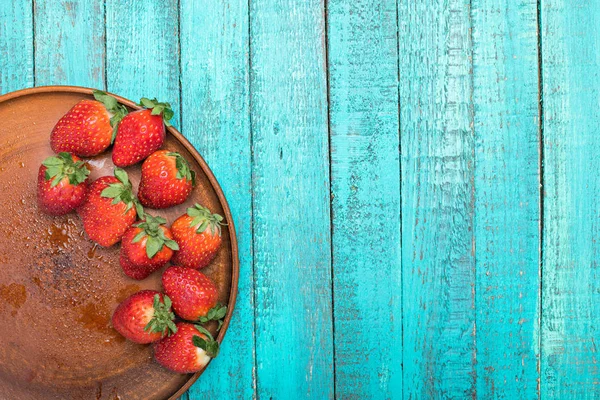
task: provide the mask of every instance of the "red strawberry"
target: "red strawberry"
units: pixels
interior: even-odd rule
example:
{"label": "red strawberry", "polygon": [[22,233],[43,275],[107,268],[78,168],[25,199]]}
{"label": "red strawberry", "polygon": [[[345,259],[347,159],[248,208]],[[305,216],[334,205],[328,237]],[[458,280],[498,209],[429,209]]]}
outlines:
{"label": "red strawberry", "polygon": [[185,267],[198,269],[207,266],[214,259],[221,244],[221,226],[223,218],[217,214],[211,214],[209,210],[196,203],[195,206],[187,209],[187,214],[180,217],[172,224],[171,231],[180,248],[175,254],[173,258],[173,263]]}
{"label": "red strawberry", "polygon": [[124,106],[119,104],[115,98],[97,90],[93,92],[95,100],[82,100],[70,109],[58,122],[52,130],[50,140],[52,149],[56,152],[71,152],[80,156],[94,156],[104,151],[111,143],[119,121],[127,114],[127,110]]}
{"label": "red strawberry", "polygon": [[153,272],[166,264],[171,258],[174,250],[180,249],[174,240],[169,229],[162,225],[167,221],[161,217],[154,217],[145,213],[145,220],[135,225],[127,230],[122,239],[120,259],[121,265],[126,275],[133,279],[139,280],[144,279]]}
{"label": "red strawberry", "polygon": [[161,147],[165,138],[165,125],[170,126],[169,120],[173,117],[173,112],[169,103],[160,103],[156,99],[150,100],[146,98],[142,98],[141,103],[146,109],[133,112],[125,116],[119,124],[117,134],[114,143],[112,158],[114,164],[119,167],[124,167],[132,165],[144,159]]}
{"label": "red strawberry", "polygon": [[87,184],[87,178],[90,172],[81,159],[76,156],[66,152],[62,152],[55,156],[50,157],[45,160],[39,168],[38,179],[38,188],[37,193],[38,205],[42,211],[52,215],[62,215],[70,212],[80,206],[85,199]]}
{"label": "red strawberry", "polygon": [[143,215],[142,207],[133,196],[131,184],[125,171],[115,167],[115,177],[105,176],[98,179],[91,184],[84,203],[77,211],[83,222],[84,229],[90,238],[102,246],[109,247],[120,241],[123,235],[136,219],[136,213]]}
{"label": "red strawberry", "polygon": [[169,296],[172,302],[175,313],[180,317],[187,320],[205,323],[211,320],[221,320],[226,314],[227,307],[217,304],[218,296],[218,291],[214,282],[208,277],[202,273],[196,270],[188,268],[172,266],[163,273],[162,282],[165,293]]}
{"label": "red strawberry", "polygon": [[191,192],[195,181],[195,172],[191,170],[187,161],[178,153],[165,150],[159,150],[148,157],[142,165],[141,180],[138,193],[138,197],[142,205],[155,209],[166,208],[181,204],[187,199]]}
{"label": "red strawberry", "polygon": [[178,331],[173,321],[175,317],[171,309],[171,303],[169,298],[156,291],[150,290],[143,290],[132,295],[123,301],[115,310],[112,317],[112,325],[118,332],[126,338],[136,343],[143,344],[155,342],[167,335]]}
{"label": "red strawberry", "polygon": [[219,345],[208,331],[204,327],[183,322],[176,323],[177,332],[169,337],[165,337],[154,345],[154,353],[156,361],[165,368],[178,373],[192,373],[200,371],[210,360],[218,355]]}

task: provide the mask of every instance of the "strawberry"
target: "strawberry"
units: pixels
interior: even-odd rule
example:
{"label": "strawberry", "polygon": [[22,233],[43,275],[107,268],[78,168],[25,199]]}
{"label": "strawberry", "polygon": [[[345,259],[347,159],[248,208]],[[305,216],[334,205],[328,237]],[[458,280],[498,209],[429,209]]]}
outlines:
{"label": "strawberry", "polygon": [[124,170],[115,167],[114,176],[105,176],[98,179],[91,184],[84,202],[77,210],[83,222],[84,229],[90,238],[102,246],[109,247],[120,241],[123,235],[136,219],[136,213],[143,216],[143,209],[132,193],[132,187]]}
{"label": "strawberry", "polygon": [[166,133],[165,126],[170,126],[169,122],[174,114],[169,103],[160,103],[156,99],[150,100],[146,98],[142,98],[141,103],[146,109],[133,112],[125,116],[121,121],[118,127],[117,134],[114,143],[112,158],[114,164],[119,167],[124,167],[132,165],[144,159],[161,147],[164,141]]}
{"label": "strawberry", "polygon": [[168,335],[177,331],[177,327],[173,321],[175,316],[171,310],[171,302],[169,298],[156,291],[150,290],[142,290],[132,295],[119,304],[112,316],[112,325],[122,336],[136,343],[145,344],[155,342]]}
{"label": "strawberry", "polygon": [[56,152],[70,152],[85,157],[97,155],[107,149],[111,143],[119,121],[127,114],[127,110],[124,106],[119,104],[115,98],[101,91],[95,90],[93,94],[96,100],[82,100],[74,106],[60,119],[51,132],[50,142],[52,149]]}
{"label": "strawberry", "polygon": [[153,272],[166,264],[171,258],[173,254],[173,250],[178,250],[179,248],[176,242],[172,240],[172,235],[169,229],[163,225],[167,221],[161,217],[154,217],[145,213],[145,220],[135,225],[127,230],[122,239],[120,259],[121,265],[126,275],[133,279],[139,280],[144,279]]}
{"label": "strawberry", "polygon": [[81,159],[76,156],[66,152],[61,152],[57,156],[47,157],[39,168],[38,178],[37,193],[38,205],[42,211],[52,215],[62,215],[70,212],[80,206],[85,199],[88,180],[89,170]]}
{"label": "strawberry", "polygon": [[165,150],[159,150],[148,157],[142,165],[141,179],[138,194],[139,201],[144,206],[156,209],[165,208],[181,204],[187,199],[190,194],[195,183],[195,172],[191,170],[187,161],[178,153]]}
{"label": "strawberry", "polygon": [[166,337],[154,344],[154,355],[157,362],[164,367],[172,371],[179,373],[192,373],[200,371],[210,360],[218,355],[219,345],[214,339],[208,330],[201,326],[183,322],[176,323],[177,332],[170,336]]}
{"label": "strawberry", "polygon": [[221,228],[223,217],[217,214],[213,214],[206,208],[196,203],[195,206],[187,209],[187,214],[180,217],[172,224],[171,231],[175,240],[178,244],[180,248],[173,257],[173,263],[185,267],[197,269],[205,267],[214,259],[221,244]]}
{"label": "strawberry", "polygon": [[163,287],[165,292],[171,299],[175,313],[180,317],[187,320],[205,323],[211,320],[215,320],[220,321],[226,315],[227,307],[217,303],[218,297],[218,291],[214,282],[204,274],[196,270],[182,267],[172,266],[163,273],[162,280]]}

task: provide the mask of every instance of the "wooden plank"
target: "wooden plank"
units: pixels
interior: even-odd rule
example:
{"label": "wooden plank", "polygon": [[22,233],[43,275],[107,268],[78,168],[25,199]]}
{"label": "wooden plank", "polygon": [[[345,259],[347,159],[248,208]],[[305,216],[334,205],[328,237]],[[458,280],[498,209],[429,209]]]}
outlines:
{"label": "wooden plank", "polygon": [[472,4],[473,31],[474,125],[476,135],[475,170],[476,301],[477,363],[477,396],[483,398],[538,398],[539,371],[540,241],[540,204],[538,85],[537,18],[537,4],[535,0],[474,0]]}
{"label": "wooden plank", "polygon": [[0,1],[0,94],[2,94],[27,87],[33,86],[33,32],[32,5],[31,0]]}
{"label": "wooden plank", "polygon": [[104,83],[105,40],[104,33],[104,2],[100,0],[78,0],[58,2],[49,0],[36,0],[34,2],[35,22],[35,86],[59,84],[64,84],[103,88]]}
{"label": "wooden plank", "polygon": [[257,382],[259,398],[307,398],[324,399],[333,397],[333,368],[331,266],[326,70],[325,65],[324,6],[322,0],[253,0],[250,7],[251,45],[251,125],[253,137],[253,177],[254,243]]}
{"label": "wooden plank", "polygon": [[251,148],[249,102],[249,60],[248,1],[180,0],[181,32],[182,85],[182,130],[207,161],[223,188],[234,217],[240,257],[240,276],[236,308],[220,354],[189,392],[191,398],[251,399],[254,395],[254,328],[252,245]]}
{"label": "wooden plank", "polygon": [[543,273],[542,347],[542,398],[596,398],[600,396],[600,374],[597,363],[597,345],[600,341],[600,335],[597,327],[600,323],[600,274],[597,269],[600,258],[600,225],[597,220],[600,213],[597,197],[600,192],[600,179],[596,172],[600,167],[600,141],[598,135],[600,91],[600,60],[597,49],[597,43],[600,36],[600,8],[593,2],[574,3],[560,0],[543,0],[541,6],[543,85],[544,184]]}
{"label": "wooden plank", "polygon": [[404,355],[404,397],[408,399],[425,398],[462,398],[475,396],[475,270],[473,225],[474,213],[474,136],[473,132],[470,22],[469,0],[401,0],[399,4],[400,81],[402,172],[402,239]]}
{"label": "wooden plank", "polygon": [[170,102],[175,112],[175,116],[172,121],[173,125],[179,126],[180,117],[179,44],[179,17],[177,0],[106,0],[106,39],[107,63],[106,70],[108,90],[138,102],[141,97],[155,97],[161,101]]}
{"label": "wooden plank", "polygon": [[401,285],[399,128],[397,11],[395,1],[363,0],[353,1],[329,0],[327,15],[330,100],[331,162],[334,300],[336,383],[336,397],[344,399],[357,398],[402,398],[402,330]]}

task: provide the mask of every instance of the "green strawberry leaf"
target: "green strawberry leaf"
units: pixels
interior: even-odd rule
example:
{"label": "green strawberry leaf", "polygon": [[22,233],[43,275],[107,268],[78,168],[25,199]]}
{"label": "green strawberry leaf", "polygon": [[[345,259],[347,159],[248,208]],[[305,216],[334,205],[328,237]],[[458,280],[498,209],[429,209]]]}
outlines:
{"label": "green strawberry leaf", "polygon": [[[174,251],[179,249],[177,243],[165,236],[165,232],[162,226],[167,223],[163,217],[157,216],[153,216],[149,214],[144,214],[144,220],[134,225],[142,229],[142,230],[134,239],[134,243],[139,241],[143,237],[147,235],[148,237],[146,244],[146,255],[151,259],[166,246]],[[135,240],[139,237],[137,241]]]}
{"label": "green strawberry leaf", "polygon": [[206,335],[207,339],[205,339],[197,335],[193,335],[192,342],[195,346],[200,348],[204,350],[209,357],[214,358],[218,356],[219,350],[219,345],[217,341],[215,341],[213,337],[208,330],[200,325],[195,325],[196,329],[202,334]]}
{"label": "green strawberry leaf", "polygon": [[176,152],[170,152],[165,155],[176,158],[176,166],[177,172],[176,179],[185,179],[192,182],[192,185],[195,186],[195,172],[190,168],[189,164],[185,158],[180,154]]}
{"label": "green strawberry leaf", "polygon": [[161,241],[161,240],[154,236],[149,236],[146,242],[146,252],[147,256],[151,259],[162,249],[164,242]]}
{"label": "green strawberry leaf", "polygon": [[117,100],[113,97],[107,94],[106,92],[98,90],[94,90],[93,95],[96,100],[102,102],[109,111],[116,108],[118,104]]}
{"label": "green strawberry leaf", "polygon": [[176,251],[180,249],[177,243],[173,240],[168,239],[165,241],[165,245],[172,250]]}
{"label": "green strawberry leaf", "polygon": [[51,187],[55,187],[59,184],[62,179],[60,176],[57,176],[52,180]]}
{"label": "green strawberry leaf", "polygon": [[140,232],[133,238],[131,243],[136,243],[140,241],[145,235],[146,237],[146,232],[143,230]]}
{"label": "green strawberry leaf", "polygon": [[124,116],[128,114],[127,108],[123,105],[118,103],[116,99],[105,92],[96,89],[93,93],[95,99],[103,103],[106,108],[112,115],[110,122],[113,129],[111,140],[111,144],[113,143],[117,133],[118,129],[118,125]]}
{"label": "green strawberry leaf", "polygon": [[128,185],[129,183],[128,176],[126,172],[122,169],[117,167],[115,167],[114,172],[114,176],[118,178],[117,179],[125,185]]}
{"label": "green strawberry leaf", "polygon": [[200,317],[198,321],[203,324],[212,321],[219,321],[219,326],[223,325],[222,324],[222,320],[225,316],[227,312],[227,306],[218,303],[212,308],[208,311],[206,316]]}
{"label": "green strawberry leaf", "polygon": [[137,199],[136,198],[135,203],[136,213],[140,219],[144,219],[146,215],[144,211],[143,207]]}
{"label": "green strawberry leaf", "polygon": [[122,169],[115,167],[114,172],[115,178],[116,176],[120,183],[114,183],[110,184],[101,192],[101,196],[107,198],[113,198],[112,204],[115,205],[122,201],[126,205],[125,214],[135,206],[136,212],[139,215],[143,215],[143,209],[136,198],[134,197],[131,183],[130,183],[126,172]]}
{"label": "green strawberry leaf", "polygon": [[121,200],[119,198],[123,190],[123,188],[121,184],[109,184],[109,186],[104,189],[101,193],[102,198],[103,197],[114,198],[119,200],[117,202]]}
{"label": "green strawberry leaf", "polygon": [[146,108],[150,109],[154,108],[156,99],[153,101],[149,99],[144,97],[145,98],[141,98],[140,103],[140,105]]}

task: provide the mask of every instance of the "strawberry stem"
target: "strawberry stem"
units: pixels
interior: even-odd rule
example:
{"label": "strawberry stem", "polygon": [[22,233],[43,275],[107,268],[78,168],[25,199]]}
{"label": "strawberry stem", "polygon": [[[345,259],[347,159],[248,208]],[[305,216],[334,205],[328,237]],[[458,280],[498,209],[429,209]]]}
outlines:
{"label": "strawberry stem", "polygon": [[210,231],[213,235],[217,232],[220,237],[221,235],[221,226],[226,224],[222,222],[224,218],[218,214],[213,214],[206,208],[197,203],[192,207],[188,208],[187,211],[188,216],[192,217],[193,219],[190,223],[189,227],[196,227],[197,225],[196,233],[201,233],[205,231],[210,226]]}
{"label": "strawberry stem", "polygon": [[62,152],[57,155],[49,157],[44,160],[42,164],[46,167],[45,176],[44,176],[46,180],[52,180],[51,187],[55,187],[61,181],[66,177],[69,179],[69,183],[75,186],[85,181],[90,173],[89,169],[85,165],[84,161],[74,161],[71,154],[67,152]]}
{"label": "strawberry stem", "polygon": [[192,182],[192,186],[195,186],[196,182],[195,176],[195,172],[190,168],[189,164],[185,158],[180,154],[176,152],[170,152],[165,155],[176,158],[176,166],[177,172],[176,179],[185,179]]}
{"label": "strawberry stem", "polygon": [[144,214],[144,220],[134,226],[141,228],[143,230],[133,238],[132,243],[136,243],[146,236],[148,236],[146,243],[146,253],[148,258],[151,259],[166,246],[173,250],[179,250],[179,245],[174,241],[166,237],[164,231],[161,226],[165,224],[166,220],[159,216],[155,217],[148,214]]}
{"label": "strawberry stem", "polygon": [[112,114],[110,121],[113,131],[111,139],[111,145],[114,141],[118,128],[119,123],[128,112],[127,108],[123,105],[118,103],[116,99],[105,92],[98,90],[94,90],[93,94],[95,99],[103,103],[106,108],[108,112]]}
{"label": "strawberry stem", "polygon": [[227,306],[218,303],[212,308],[208,311],[206,315],[199,318],[198,322],[203,324],[213,320],[218,322],[218,329],[219,331],[223,323],[223,319],[227,312]]}
{"label": "strawberry stem", "polygon": [[137,214],[140,218],[144,218],[144,213],[143,208],[137,199],[133,194],[131,182],[129,181],[127,173],[123,169],[115,167],[114,171],[114,175],[120,182],[111,184],[101,192],[101,196],[107,198],[112,198],[113,200],[112,205],[117,204],[122,201],[126,206],[124,213],[127,213],[134,205]]}
{"label": "strawberry stem", "polygon": [[207,329],[200,325],[195,325],[196,329],[202,334],[206,336],[206,338],[203,338],[197,335],[193,335],[192,340],[194,346],[198,347],[204,350],[209,357],[214,358],[218,356],[219,350],[219,343],[214,339],[212,335]]}
{"label": "strawberry stem", "polygon": [[156,333],[161,333],[163,337],[166,335],[170,335],[177,332],[177,328],[174,322],[175,316],[171,310],[172,302],[168,296],[164,295],[162,302],[158,293],[154,297],[153,301],[154,315],[145,327],[144,330]]}
{"label": "strawberry stem", "polygon": [[170,121],[173,117],[174,113],[169,102],[159,102],[156,98],[150,99],[143,97],[140,101],[139,105],[152,110],[151,115],[162,115],[163,120],[166,126],[171,126]]}

